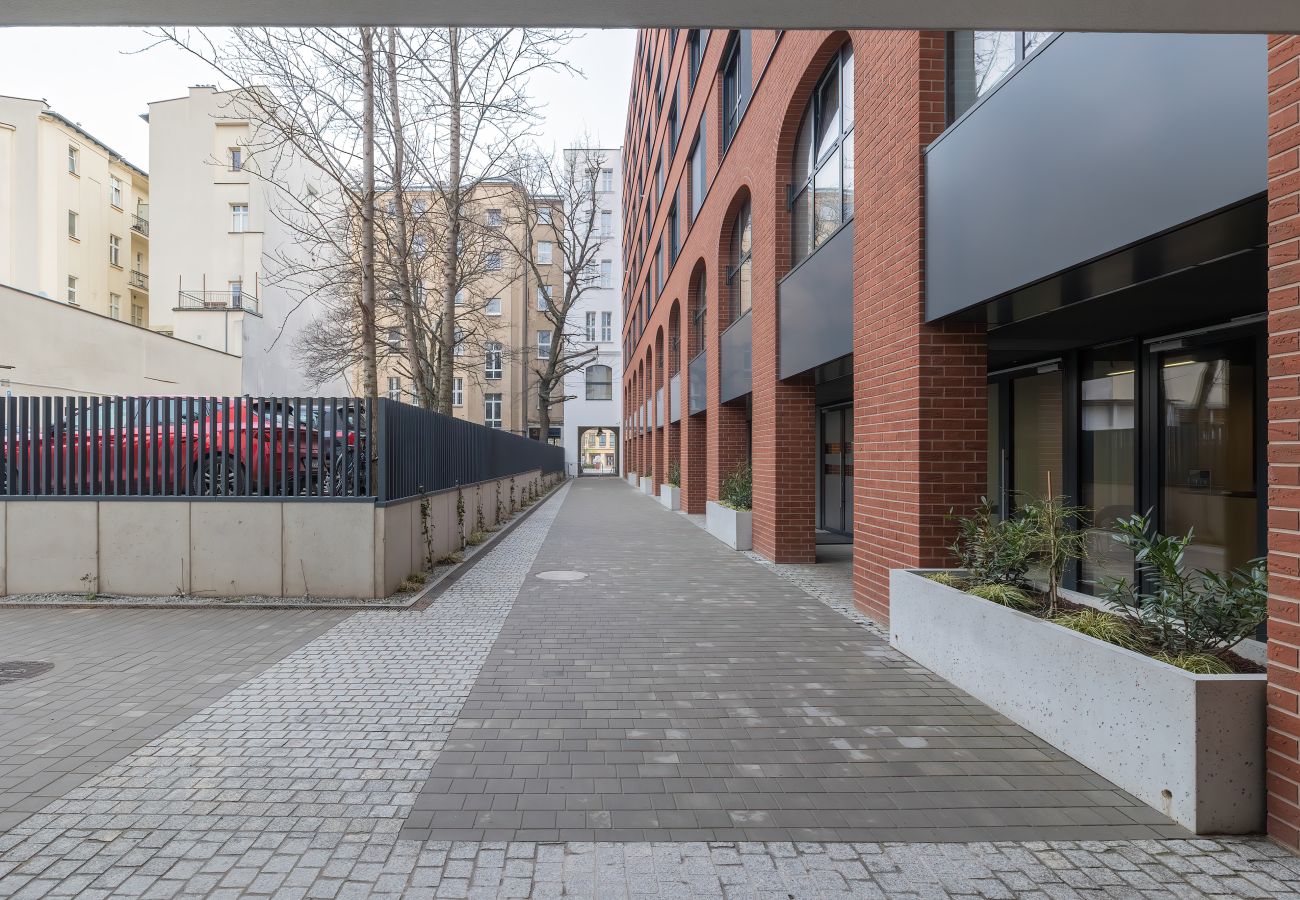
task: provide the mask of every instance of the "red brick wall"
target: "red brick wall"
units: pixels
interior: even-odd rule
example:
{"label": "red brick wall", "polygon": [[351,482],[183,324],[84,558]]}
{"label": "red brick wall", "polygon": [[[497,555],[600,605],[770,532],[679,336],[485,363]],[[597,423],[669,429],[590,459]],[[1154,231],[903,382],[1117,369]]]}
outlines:
{"label": "red brick wall", "polygon": [[944,127],[944,35],[939,32],[874,32],[865,34],[856,53],[857,209],[871,213],[858,216],[855,232],[854,437],[854,577],[855,603],[867,614],[881,622],[888,621],[888,571],[893,568],[942,564],[951,531],[947,513],[973,504],[985,487],[986,358],[982,335],[968,327],[937,327],[924,324],[923,239],[923,149]]}
{"label": "red brick wall", "polygon": [[1300,710],[1296,707],[1300,692],[1300,36],[1271,36],[1269,43],[1269,85],[1268,190],[1269,214],[1268,514],[1269,607],[1267,777],[1269,835],[1293,849],[1300,850]]}

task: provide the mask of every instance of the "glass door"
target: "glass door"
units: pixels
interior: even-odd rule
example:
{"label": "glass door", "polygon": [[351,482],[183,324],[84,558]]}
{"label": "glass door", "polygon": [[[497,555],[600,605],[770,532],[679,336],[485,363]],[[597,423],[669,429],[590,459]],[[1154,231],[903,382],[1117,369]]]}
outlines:
{"label": "glass door", "polygon": [[853,464],[852,457],[853,435],[852,406],[821,409],[819,466],[821,529],[839,534],[852,535]]}
{"label": "glass door", "polygon": [[1101,349],[1082,354],[1079,367],[1079,472],[1081,504],[1093,512],[1089,556],[1081,564],[1080,589],[1095,593],[1104,578],[1133,578],[1133,556],[1113,539],[1114,522],[1135,512],[1136,498],[1135,465],[1136,461],[1137,385],[1134,346],[1130,343],[1118,347]]}

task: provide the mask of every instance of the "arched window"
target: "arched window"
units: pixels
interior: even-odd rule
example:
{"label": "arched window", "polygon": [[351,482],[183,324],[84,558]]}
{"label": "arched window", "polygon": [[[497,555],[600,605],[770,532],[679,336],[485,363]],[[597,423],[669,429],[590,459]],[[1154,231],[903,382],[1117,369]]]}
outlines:
{"label": "arched window", "polygon": [[746,201],[736,218],[733,224],[727,274],[727,281],[730,290],[731,312],[731,320],[735,321],[750,310],[752,295],[751,275],[752,265],[751,257],[752,243],[751,214],[750,203]]}
{"label": "arched window", "polygon": [[691,325],[693,336],[693,345],[695,353],[703,352],[706,346],[707,298],[705,277],[701,274],[695,278],[691,293]]}
{"label": "arched window", "polygon": [[590,366],[585,370],[586,392],[586,400],[612,400],[612,370],[610,366],[596,364]]}
{"label": "arched window", "polygon": [[851,44],[845,43],[816,86],[800,126],[794,156],[792,180],[794,198],[792,206],[792,262],[797,264],[853,217],[854,191],[853,127],[854,123],[853,88],[854,63]]}

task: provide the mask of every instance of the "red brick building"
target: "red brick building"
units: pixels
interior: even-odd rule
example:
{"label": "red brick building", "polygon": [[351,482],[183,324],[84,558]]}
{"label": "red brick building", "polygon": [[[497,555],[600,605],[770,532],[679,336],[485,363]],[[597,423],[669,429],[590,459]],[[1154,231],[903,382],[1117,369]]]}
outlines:
{"label": "red brick building", "polygon": [[[987,496],[1005,510],[1048,485],[1094,510],[1098,522],[1150,509],[1164,532],[1196,531],[1195,565],[1223,571],[1268,553],[1272,595],[1269,640],[1249,649],[1269,663],[1268,829],[1280,841],[1300,848],[1300,199],[1300,41],[1256,36],[1054,34],[1030,32],[779,32],[657,30],[640,33],[625,141],[625,465],[660,485],[677,469],[684,510],[700,514],[736,466],[753,464],[753,549],[775,562],[815,562],[819,542],[852,540],[855,602],[870,617],[889,622],[889,569],[946,565],[951,516]],[[1070,588],[1090,594],[1102,577],[1133,572],[1099,531],[1096,554],[1071,575]]]}

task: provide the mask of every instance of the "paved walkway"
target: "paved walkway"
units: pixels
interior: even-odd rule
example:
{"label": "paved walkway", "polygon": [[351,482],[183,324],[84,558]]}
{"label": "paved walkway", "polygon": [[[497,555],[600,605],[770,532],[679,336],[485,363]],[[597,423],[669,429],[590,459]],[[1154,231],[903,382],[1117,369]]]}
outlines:
{"label": "paved walkway", "polygon": [[[1105,897],[1300,896],[1300,861],[1266,842],[1159,839],[1179,832],[1087,771],[893,653],[875,635],[742,554],[727,552],[687,521],[616,482],[581,481],[541,507],[425,611],[353,614],[246,680],[0,835],[0,896],[551,897]],[[584,582],[552,582],[534,576],[558,568],[588,572]],[[75,611],[60,610],[47,631],[75,628]],[[221,611],[234,634],[253,613]]]}

